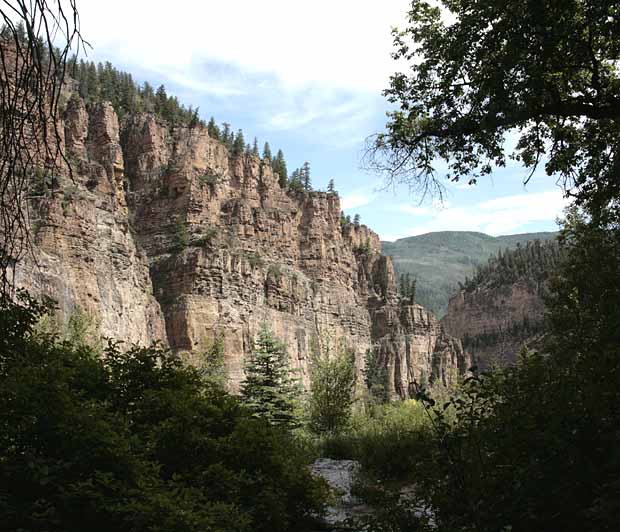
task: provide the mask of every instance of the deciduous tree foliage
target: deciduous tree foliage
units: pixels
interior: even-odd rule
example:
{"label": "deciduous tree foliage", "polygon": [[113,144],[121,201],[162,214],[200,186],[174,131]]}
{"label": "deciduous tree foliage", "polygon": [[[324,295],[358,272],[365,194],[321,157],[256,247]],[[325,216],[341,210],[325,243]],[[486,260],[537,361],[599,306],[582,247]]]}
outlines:
{"label": "deciduous tree foliage", "polygon": [[86,345],[74,345],[51,334],[32,334],[35,323],[48,309],[28,299],[23,304],[0,300],[0,497],[1,530],[46,531],[108,531],[112,530],[224,532],[312,530],[313,513],[321,510],[325,489],[310,473],[290,434],[254,417],[241,403],[215,383],[204,380],[197,369],[184,366],[178,357],[160,348],[132,348],[126,351],[110,344],[101,358]]}
{"label": "deciduous tree foliage", "polygon": [[[617,63],[620,57],[620,4],[613,0],[441,0],[437,2],[413,0],[408,16],[408,27],[394,31],[395,58],[410,63],[409,71],[392,75],[390,86],[383,94],[399,108],[390,114],[386,133],[377,135],[371,145],[371,165],[385,172],[390,182],[404,182],[424,192],[441,192],[442,187],[434,166],[438,158],[448,161],[447,177],[453,180],[466,179],[473,184],[479,176],[489,174],[494,166],[505,166],[508,156],[517,159],[530,171],[524,174],[526,181],[540,163],[548,174],[556,176],[580,201],[602,206],[620,194],[620,76]],[[512,154],[505,151],[508,133],[516,135],[518,140]]]}

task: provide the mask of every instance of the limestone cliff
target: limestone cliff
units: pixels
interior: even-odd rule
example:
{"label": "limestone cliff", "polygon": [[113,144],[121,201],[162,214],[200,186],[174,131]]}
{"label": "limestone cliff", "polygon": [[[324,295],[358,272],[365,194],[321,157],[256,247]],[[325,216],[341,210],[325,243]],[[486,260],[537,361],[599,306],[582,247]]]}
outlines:
{"label": "limestone cliff", "polygon": [[35,247],[33,256],[18,265],[16,273],[18,284],[55,297],[65,315],[77,304],[95,316],[102,335],[143,344],[159,339],[194,363],[200,363],[200,353],[218,334],[224,338],[226,362],[234,386],[242,380],[243,356],[250,350],[256,330],[265,321],[286,345],[293,364],[307,377],[308,359],[315,346],[320,349],[326,338],[342,340],[354,351],[361,369],[365,352],[376,348],[390,371],[392,391],[404,397],[413,378],[452,384],[469,366],[459,341],[447,335],[435,317],[418,305],[409,305],[398,298],[391,259],[381,255],[379,237],[365,226],[341,224],[338,194],[313,191],[295,194],[280,187],[269,163],[251,155],[233,157],[222,143],[210,137],[203,126],[171,128],[151,114],[126,115],[121,125],[110,103],[87,106],[73,96],[64,115],[64,148],[74,176],[44,176],[31,198],[31,217]]}

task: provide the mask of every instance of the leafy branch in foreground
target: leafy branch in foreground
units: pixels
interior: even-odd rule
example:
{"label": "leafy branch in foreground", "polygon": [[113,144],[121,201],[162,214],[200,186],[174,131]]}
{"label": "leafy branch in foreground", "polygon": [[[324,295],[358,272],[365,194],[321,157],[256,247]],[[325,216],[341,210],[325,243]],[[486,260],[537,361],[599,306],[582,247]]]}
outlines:
{"label": "leafy branch in foreground", "polygon": [[409,72],[394,74],[384,94],[398,109],[390,113],[386,131],[369,139],[368,165],[385,173],[388,184],[407,183],[418,192],[442,195],[443,187],[435,168],[439,159],[447,162],[446,178],[456,181],[464,179],[473,184],[478,178],[507,163],[506,142],[508,133],[519,135],[512,157],[530,171],[525,183],[543,162],[547,174],[557,176],[567,190],[581,202],[592,202],[601,206],[620,195],[620,95],[620,76],[617,66],[620,55],[620,7],[617,2],[582,0],[524,2],[520,0],[440,1],[413,0],[408,15],[408,27],[394,31],[395,59],[409,62]]}

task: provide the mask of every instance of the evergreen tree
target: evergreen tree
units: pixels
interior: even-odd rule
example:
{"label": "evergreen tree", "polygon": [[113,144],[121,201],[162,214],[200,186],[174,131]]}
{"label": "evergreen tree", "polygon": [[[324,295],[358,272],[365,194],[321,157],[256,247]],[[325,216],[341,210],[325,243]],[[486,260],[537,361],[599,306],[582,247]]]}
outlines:
{"label": "evergreen tree", "polygon": [[303,190],[303,185],[301,177],[301,173],[300,169],[297,169],[292,172],[289,182],[289,189],[295,192],[299,192]]}
{"label": "evergreen tree", "polygon": [[263,150],[263,159],[270,161],[271,161],[272,156],[269,144],[268,142],[265,142]]}
{"label": "evergreen tree", "polygon": [[241,395],[243,400],[257,417],[265,418],[270,424],[291,426],[294,421],[294,409],[299,391],[298,380],[293,377],[288,358],[284,346],[274,338],[269,328],[264,323],[260,330],[253,349],[245,364],[245,379],[241,386]]}
{"label": "evergreen tree", "polygon": [[312,190],[311,181],[310,168],[310,164],[306,161],[301,169],[301,179],[304,190],[308,191]]}
{"label": "evergreen tree", "polygon": [[243,134],[241,129],[239,129],[234,139],[232,146],[232,156],[239,156],[243,154],[245,147],[245,142]]}
{"label": "evergreen tree", "polygon": [[214,119],[215,118],[211,117],[208,123],[207,128],[208,133],[211,138],[218,140],[220,140],[221,136],[219,128],[216,124]]}
{"label": "evergreen tree", "polygon": [[382,362],[379,355],[373,350],[369,349],[366,353],[363,374],[368,393],[373,403],[386,403],[389,399],[389,377],[387,365]]}
{"label": "evergreen tree", "polygon": [[360,224],[360,222],[361,218],[359,214],[355,214],[354,218],[353,219],[353,223],[357,228]]}
{"label": "evergreen tree", "polygon": [[224,144],[230,149],[231,146],[232,148],[232,134],[230,130],[230,124],[225,122],[222,125],[222,132],[221,139]]}
{"label": "evergreen tree", "polygon": [[279,149],[276,155],[274,163],[274,172],[278,174],[279,178],[279,182],[280,186],[284,189],[288,186],[288,181],[287,166],[284,157],[283,150]]}
{"label": "evergreen tree", "polygon": [[166,90],[163,84],[158,87],[158,88],[155,94],[155,112],[161,115],[164,119],[168,119],[168,99],[167,95]]}
{"label": "evergreen tree", "polygon": [[328,193],[336,193],[334,179],[330,179],[328,183],[327,190]]}
{"label": "evergreen tree", "polygon": [[257,138],[255,136],[254,139],[252,147],[252,154],[257,157],[259,156],[259,151]]}

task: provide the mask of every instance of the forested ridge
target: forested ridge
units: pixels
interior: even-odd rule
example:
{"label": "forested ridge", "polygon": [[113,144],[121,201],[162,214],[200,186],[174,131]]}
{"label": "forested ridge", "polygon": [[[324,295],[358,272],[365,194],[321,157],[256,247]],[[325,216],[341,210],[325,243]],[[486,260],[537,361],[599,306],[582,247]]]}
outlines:
{"label": "forested ridge", "polygon": [[555,271],[562,259],[563,251],[557,240],[549,240],[545,241],[536,240],[527,242],[523,247],[519,242],[513,250],[507,248],[488,260],[486,264],[477,266],[475,274],[470,278],[466,278],[460,287],[467,292],[472,292],[480,288],[486,288],[491,289],[512,284],[519,280],[531,283],[542,288],[543,285]]}

